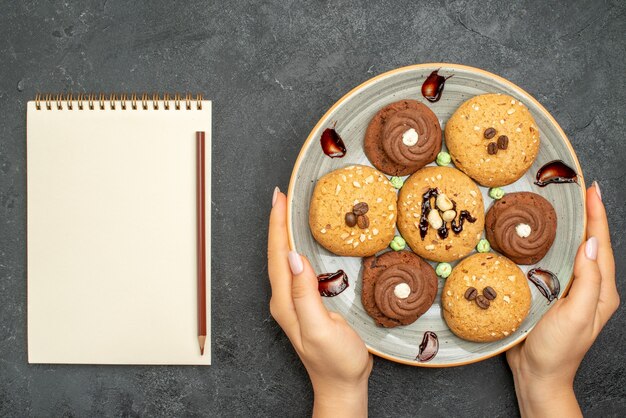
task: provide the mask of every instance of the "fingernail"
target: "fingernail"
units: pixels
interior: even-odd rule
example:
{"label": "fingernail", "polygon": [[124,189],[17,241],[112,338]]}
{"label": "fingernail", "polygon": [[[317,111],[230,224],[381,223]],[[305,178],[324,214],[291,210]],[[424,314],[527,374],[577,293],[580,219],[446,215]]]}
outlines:
{"label": "fingernail", "polygon": [[594,187],[596,192],[601,201],[602,201],[602,197],[600,187],[597,181],[594,181],[593,184]]}
{"label": "fingernail", "polygon": [[592,260],[596,260],[597,259],[598,249],[598,242],[596,237],[590,237],[587,241],[585,247],[585,253],[588,259]]}
{"label": "fingernail", "polygon": [[302,260],[299,254],[295,251],[290,251],[288,254],[288,259],[290,267],[291,270],[294,275],[299,275],[303,270],[303,265]]}
{"label": "fingernail", "polygon": [[278,194],[280,191],[279,187],[275,187],[273,194],[272,201],[272,208],[275,204],[277,199]]}

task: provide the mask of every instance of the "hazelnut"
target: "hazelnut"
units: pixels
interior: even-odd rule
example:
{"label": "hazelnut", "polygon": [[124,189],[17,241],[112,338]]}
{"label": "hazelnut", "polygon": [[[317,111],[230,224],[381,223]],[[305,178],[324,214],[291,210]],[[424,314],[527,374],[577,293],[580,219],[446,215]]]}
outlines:
{"label": "hazelnut", "polygon": [[443,212],[442,217],[443,221],[448,222],[450,222],[455,219],[456,215],[456,211],[452,210],[445,210],[447,211]]}
{"label": "hazelnut", "polygon": [[453,208],[453,205],[450,199],[444,194],[439,194],[436,199],[436,205],[440,210],[445,211],[449,210]]}
{"label": "hazelnut", "polygon": [[443,225],[443,221],[440,216],[438,211],[436,210],[431,210],[428,214],[427,218],[430,225],[432,227],[435,229],[439,229]]}

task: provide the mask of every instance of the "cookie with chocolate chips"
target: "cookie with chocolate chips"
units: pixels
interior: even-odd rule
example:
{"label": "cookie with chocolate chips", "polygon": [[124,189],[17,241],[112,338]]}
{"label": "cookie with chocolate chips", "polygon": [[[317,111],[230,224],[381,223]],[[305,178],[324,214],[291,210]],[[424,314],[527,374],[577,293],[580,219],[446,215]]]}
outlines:
{"label": "cookie with chocolate chips", "polygon": [[511,260],[493,253],[477,253],[462,260],[453,270],[446,282],[442,291],[441,304],[444,319],[452,332],[462,339],[478,342],[488,342],[503,339],[515,332],[529,312],[531,301],[531,295],[528,281],[520,268]]}
{"label": "cookie with chocolate chips", "polygon": [[364,309],[374,320],[377,325],[389,328],[413,323],[430,308],[434,301],[438,287],[438,281],[434,270],[429,264],[413,253],[406,251],[388,252],[378,257],[368,257],[363,259],[363,282],[361,298]]}
{"label": "cookie with chocolate chips", "polygon": [[510,96],[502,94],[486,94],[473,97],[462,104],[449,119],[445,128],[445,142],[454,163],[458,168],[483,186],[492,187],[507,185],[516,181],[525,173],[535,160],[540,146],[539,131],[535,121],[527,107],[521,102]]}
{"label": "cookie with chocolate chips", "polygon": [[370,256],[386,248],[394,236],[397,211],[396,206],[396,191],[385,175],[373,168],[359,165],[353,165],[330,172],[318,180],[311,198],[309,210],[309,224],[311,232],[316,241],[332,253],[343,256]]}
{"label": "cookie with chocolate chips", "polygon": [[390,104],[381,109],[371,120],[365,133],[364,146],[365,154],[373,165],[384,173],[393,176],[403,176],[411,174],[435,160],[442,147],[442,131],[437,117],[426,105],[414,100],[402,100]]}
{"label": "cookie with chocolate chips", "polygon": [[398,198],[398,217],[397,226],[403,237],[414,252],[428,260],[449,262],[459,259],[470,253],[481,238],[484,225],[484,208],[482,195],[477,185],[468,177],[460,171],[453,168],[428,166],[416,172],[405,181]]}

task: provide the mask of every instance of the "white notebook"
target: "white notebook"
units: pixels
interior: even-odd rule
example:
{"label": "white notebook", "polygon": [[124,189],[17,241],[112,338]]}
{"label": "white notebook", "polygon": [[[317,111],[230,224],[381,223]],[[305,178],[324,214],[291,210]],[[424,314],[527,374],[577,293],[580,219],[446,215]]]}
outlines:
{"label": "white notebook", "polygon": [[[49,97],[29,102],[27,109],[27,136],[28,360],[32,363],[140,364],[171,364],[210,365],[210,312],[211,102],[193,98],[136,97],[120,99],[114,95],[105,97]],[[204,355],[200,355],[198,340],[196,180],[196,131],[205,131],[206,188],[207,337]]]}

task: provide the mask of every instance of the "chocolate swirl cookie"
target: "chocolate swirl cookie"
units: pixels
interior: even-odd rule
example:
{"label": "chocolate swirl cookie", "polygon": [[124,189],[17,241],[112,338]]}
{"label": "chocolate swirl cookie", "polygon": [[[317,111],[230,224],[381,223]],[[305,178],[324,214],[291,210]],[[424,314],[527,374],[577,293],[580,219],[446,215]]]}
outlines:
{"label": "chocolate swirl cookie", "polygon": [[414,253],[403,251],[399,252],[388,252],[378,257],[363,258],[363,278],[362,303],[367,313],[376,321],[377,325],[389,328],[413,323],[430,308],[434,301],[437,292],[438,284],[435,272],[431,266]]}
{"label": "chocolate swirl cookie", "polygon": [[442,131],[436,115],[425,105],[414,100],[402,100],[388,105],[379,111],[372,119],[369,124],[365,135],[364,146],[365,153],[372,164],[381,171],[388,175],[401,176],[412,174],[434,160],[441,149],[442,143]]}
{"label": "chocolate swirl cookie", "polygon": [[501,200],[495,202],[487,213],[485,221],[487,238],[495,250],[505,255],[518,264],[528,265],[536,263],[544,257],[552,245],[556,234],[557,220],[556,213],[552,205],[544,198],[537,194],[529,192],[519,192],[505,195]]}

